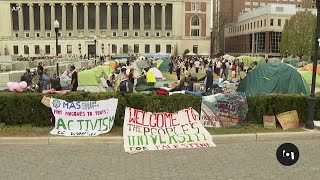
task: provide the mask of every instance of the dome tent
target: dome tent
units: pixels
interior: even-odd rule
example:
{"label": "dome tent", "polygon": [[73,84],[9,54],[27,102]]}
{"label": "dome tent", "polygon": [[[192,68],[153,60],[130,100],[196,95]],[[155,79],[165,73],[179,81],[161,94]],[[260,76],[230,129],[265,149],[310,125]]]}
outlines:
{"label": "dome tent", "polygon": [[249,96],[260,94],[273,93],[290,93],[309,94],[310,92],[309,85],[308,87],[306,80],[302,76],[296,69],[289,65],[284,63],[264,63],[266,64],[261,64],[256,68],[251,71],[240,83],[237,91],[244,92]]}

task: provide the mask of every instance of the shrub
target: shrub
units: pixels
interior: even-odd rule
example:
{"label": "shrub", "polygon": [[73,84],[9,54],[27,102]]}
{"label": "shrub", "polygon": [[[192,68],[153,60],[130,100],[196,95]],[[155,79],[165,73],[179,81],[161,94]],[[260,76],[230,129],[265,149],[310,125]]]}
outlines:
{"label": "shrub", "polygon": [[[201,107],[201,97],[199,96],[177,94],[170,96],[149,95],[135,94],[127,94],[123,96],[113,92],[89,93],[78,92],[65,95],[51,95],[49,96],[69,101],[94,101],[112,98],[117,98],[119,101],[115,121],[116,126],[122,126],[125,112],[125,107],[130,107],[152,112],[174,112],[185,108],[192,107],[198,112],[200,113]],[[34,126],[46,126],[50,124],[49,119],[51,115],[50,109],[44,106],[41,101],[43,94],[37,93],[0,93],[0,122],[4,122],[9,125],[15,125],[30,124]],[[249,109],[247,120],[248,122],[262,123],[263,115],[268,115],[270,112],[270,107],[275,114],[297,109],[301,121],[305,121],[307,118],[308,99],[305,95],[285,94],[271,94],[269,95],[259,95],[247,98]],[[317,107],[320,107],[320,96],[317,100]],[[316,118],[320,118],[320,112],[316,111]]]}

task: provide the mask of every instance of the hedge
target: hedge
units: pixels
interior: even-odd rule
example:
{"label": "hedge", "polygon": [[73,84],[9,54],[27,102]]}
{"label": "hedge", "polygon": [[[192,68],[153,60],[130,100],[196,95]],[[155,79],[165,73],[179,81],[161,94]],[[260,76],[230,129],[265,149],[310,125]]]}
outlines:
{"label": "hedge", "polygon": [[[137,94],[127,94],[123,96],[113,92],[91,93],[78,92],[65,95],[51,95],[49,96],[69,101],[94,101],[112,98],[117,98],[119,101],[116,115],[115,124],[122,127],[125,109],[126,106],[152,112],[174,112],[185,108],[192,107],[200,113],[201,105],[201,96],[185,95],[178,94],[170,96],[149,95]],[[8,125],[22,125],[27,124],[35,126],[46,126],[50,125],[49,119],[51,115],[50,109],[44,106],[41,101],[43,94],[37,93],[0,93],[0,122],[4,122]],[[301,121],[305,121],[307,117],[308,98],[304,95],[288,94],[283,95],[279,94],[274,95],[260,95],[247,98],[249,108],[249,112],[247,117],[247,121],[257,123],[262,123],[263,115],[277,114],[292,110],[297,110]],[[316,118],[319,119],[320,115],[320,111],[316,111]],[[320,96],[317,100],[317,107],[320,107]]]}

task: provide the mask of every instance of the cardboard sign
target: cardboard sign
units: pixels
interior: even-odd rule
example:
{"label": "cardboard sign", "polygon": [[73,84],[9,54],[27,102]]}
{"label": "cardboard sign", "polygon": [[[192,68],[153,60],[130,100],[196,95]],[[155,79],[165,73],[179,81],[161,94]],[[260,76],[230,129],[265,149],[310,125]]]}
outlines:
{"label": "cardboard sign", "polygon": [[229,94],[219,94],[208,96],[202,96],[201,112],[201,116],[200,120],[205,127],[231,127],[236,126],[240,124],[244,121],[246,116],[248,112],[248,105],[246,99],[246,95],[243,93],[237,92],[233,92]]}
{"label": "cardboard sign", "polygon": [[108,132],[112,129],[114,122],[116,110],[117,109],[118,99],[112,99],[97,101],[80,101],[68,102],[63,100],[50,98],[50,106],[55,117],[55,125],[54,129],[49,133],[53,135],[72,136],[97,136]]}
{"label": "cardboard sign", "polygon": [[282,113],[276,116],[283,129],[283,130],[294,129],[299,128],[299,119],[298,114],[296,110],[292,110],[294,111],[290,111]]}
{"label": "cardboard sign", "polygon": [[275,129],[276,127],[276,117],[273,115],[269,115],[271,116],[263,116],[264,129],[265,128]]}
{"label": "cardboard sign", "polygon": [[154,150],[182,149],[199,148],[207,148],[216,146],[213,142],[212,137],[208,131],[204,128],[199,120],[199,115],[193,108],[186,109],[173,113],[168,113],[164,112],[160,113],[153,113],[127,107],[125,113],[125,118],[123,128],[124,147],[125,151],[131,154],[139,152]]}

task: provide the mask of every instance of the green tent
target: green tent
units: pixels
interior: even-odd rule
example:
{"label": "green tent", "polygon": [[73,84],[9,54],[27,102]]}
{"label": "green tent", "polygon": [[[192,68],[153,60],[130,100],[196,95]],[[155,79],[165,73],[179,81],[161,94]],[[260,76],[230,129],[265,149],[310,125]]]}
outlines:
{"label": "green tent", "polygon": [[290,59],[288,59],[283,62],[291,65],[295,67],[298,67],[299,60],[293,59],[288,60]]}
{"label": "green tent", "polygon": [[267,63],[260,65],[256,68],[251,71],[240,83],[237,91],[244,92],[249,96],[260,94],[273,93],[296,93],[309,94],[310,90],[308,85],[306,81],[296,69],[289,65],[284,63]]}
{"label": "green tent", "polygon": [[79,86],[99,86],[101,82],[100,78],[104,75],[109,75],[112,71],[111,67],[109,66],[97,66],[97,67],[87,70],[82,71],[78,73],[78,76]]}
{"label": "green tent", "polygon": [[169,70],[169,65],[170,61],[169,58],[163,58],[157,61],[157,68],[162,72],[168,72]]}

